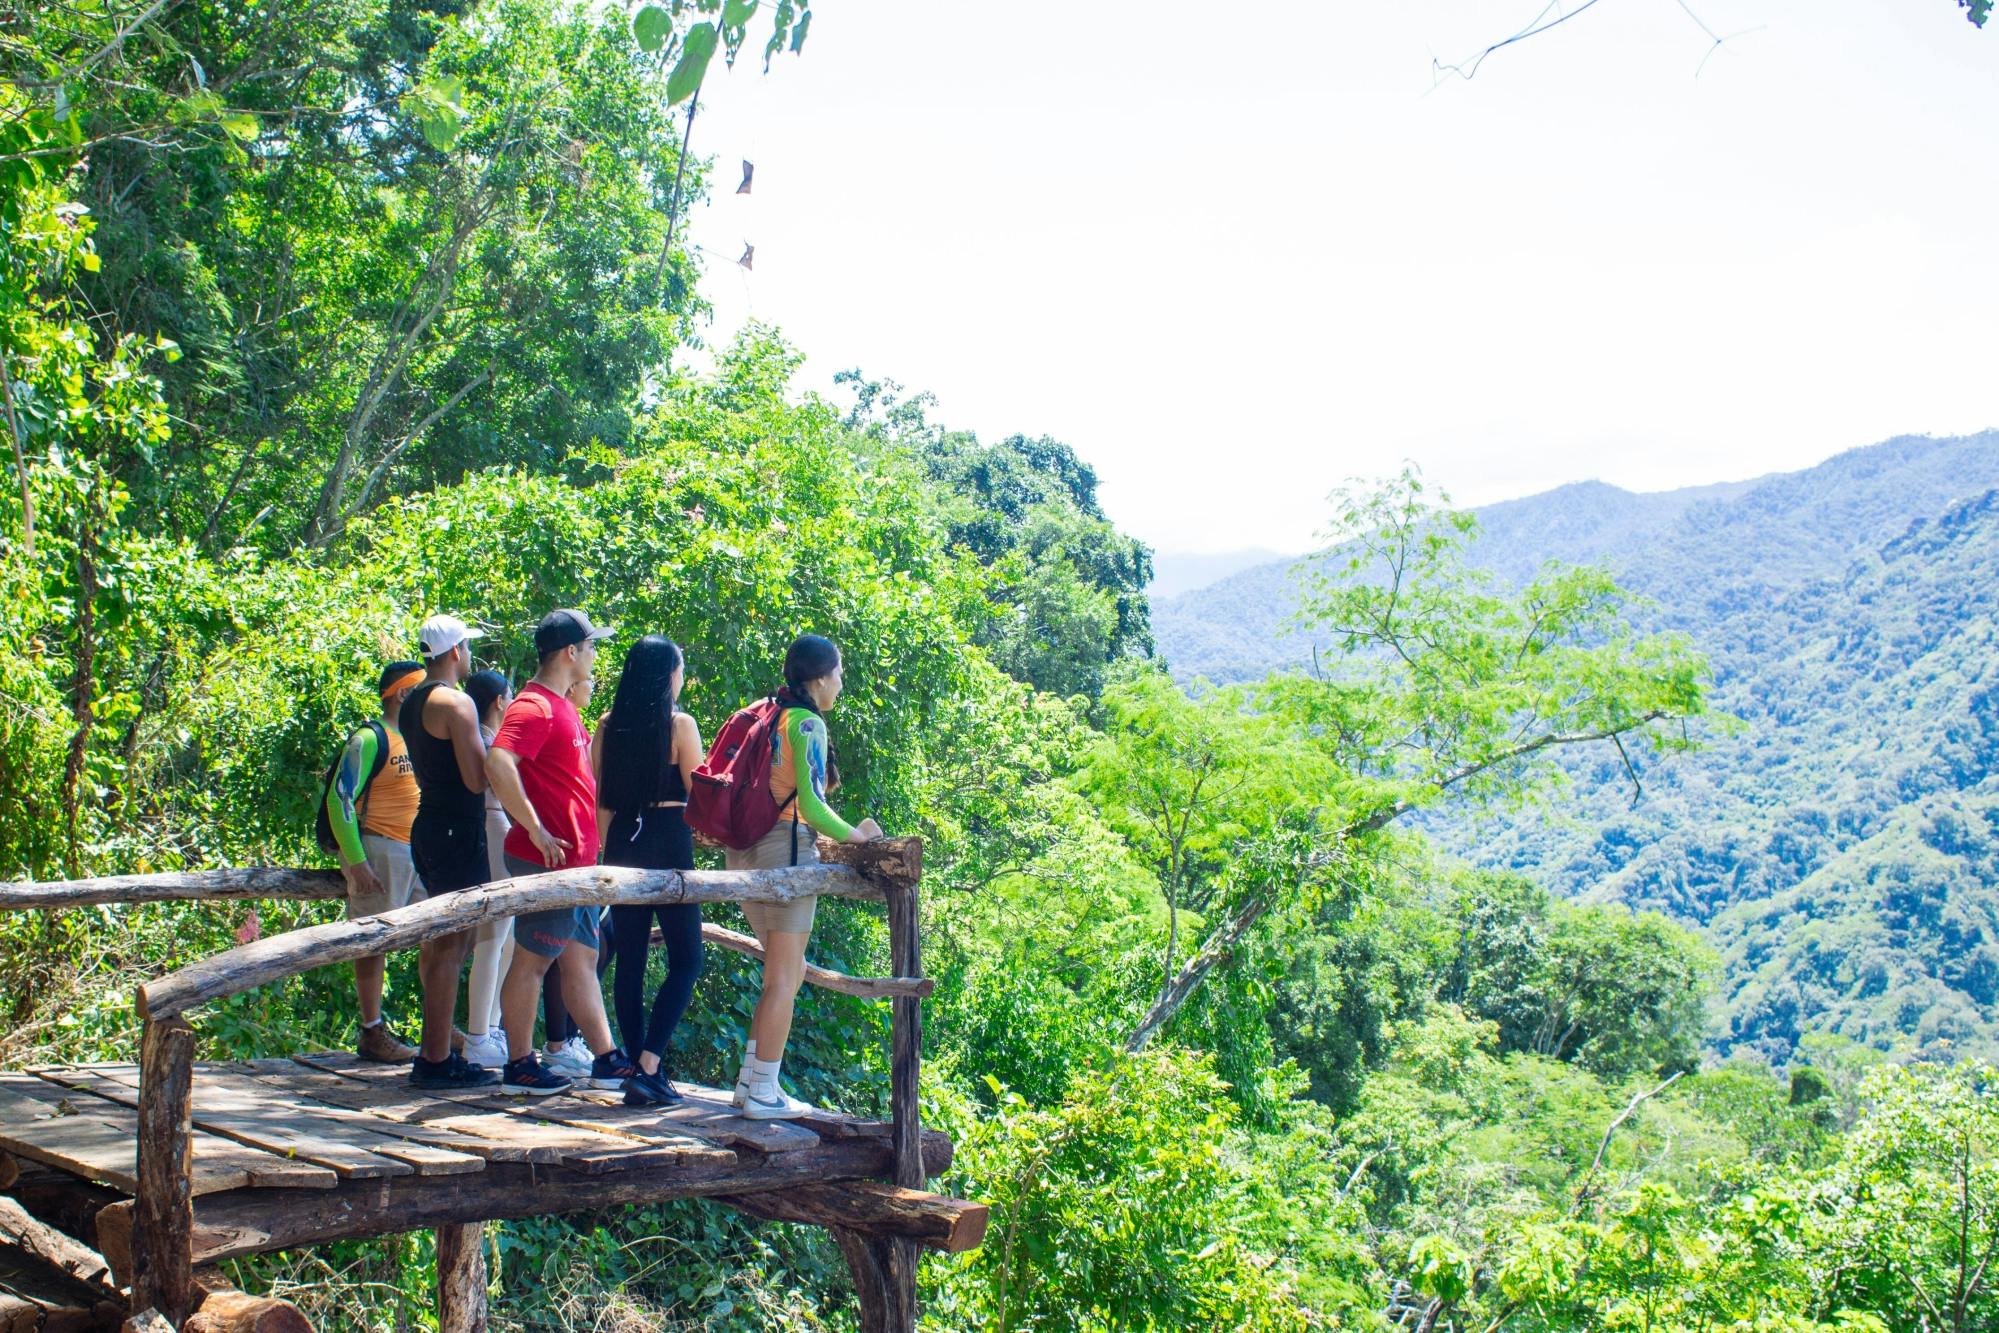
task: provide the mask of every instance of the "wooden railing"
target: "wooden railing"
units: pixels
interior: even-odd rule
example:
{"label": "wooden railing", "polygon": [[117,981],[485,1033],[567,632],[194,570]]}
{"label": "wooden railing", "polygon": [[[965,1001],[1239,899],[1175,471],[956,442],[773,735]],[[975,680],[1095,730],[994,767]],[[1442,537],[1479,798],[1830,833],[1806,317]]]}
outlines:
{"label": "wooden railing", "polygon": [[[920,1190],[926,1182],[918,1104],[922,1000],[935,984],[922,976],[919,918],[921,839],[906,838],[859,845],[820,844],[826,864],[748,871],[655,870],[594,866],[544,872],[430,898],[382,913],[270,935],[199,961],[138,987],[135,1007],[144,1021],[140,1056],[138,1171],[132,1233],[132,1309],[156,1309],[178,1328],[193,1298],[193,1201],[191,1181],[193,1034],[185,1016],[198,1006],[322,967],[408,948],[503,917],[571,906],[783,901],[814,895],[885,902],[887,909],[892,977],[856,978],[809,968],[806,980],[834,990],[890,1000],[893,1183]],[[0,885],[0,910],[59,909],[108,903],[339,897],[344,893],[338,872],[253,868]],[[861,1289],[864,1327],[914,1328],[916,1243],[900,1235],[873,1238],[835,1231]],[[707,937],[725,948],[760,954],[753,940],[715,926]]]}

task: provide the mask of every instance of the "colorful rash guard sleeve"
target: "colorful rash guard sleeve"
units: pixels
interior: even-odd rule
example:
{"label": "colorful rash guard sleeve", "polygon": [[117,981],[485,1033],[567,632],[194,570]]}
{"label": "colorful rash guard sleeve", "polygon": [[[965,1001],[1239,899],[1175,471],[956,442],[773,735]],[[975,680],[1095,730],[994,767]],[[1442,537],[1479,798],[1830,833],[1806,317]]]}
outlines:
{"label": "colorful rash guard sleeve", "polygon": [[784,719],[784,727],[791,754],[798,812],[814,830],[842,842],[851,836],[853,829],[826,804],[827,735],[823,721],[806,709],[787,709]]}
{"label": "colorful rash guard sleeve", "polygon": [[375,729],[370,725],[359,729],[351,736],[333,781],[328,790],[326,809],[343,864],[350,866],[366,862],[366,853],[361,840],[356,804],[374,764],[377,744]]}

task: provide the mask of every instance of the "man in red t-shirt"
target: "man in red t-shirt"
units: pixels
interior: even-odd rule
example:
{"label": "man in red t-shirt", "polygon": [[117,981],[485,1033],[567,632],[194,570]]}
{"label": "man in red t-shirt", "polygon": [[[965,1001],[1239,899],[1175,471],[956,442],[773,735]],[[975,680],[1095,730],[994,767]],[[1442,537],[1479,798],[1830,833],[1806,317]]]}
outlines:
{"label": "man in red t-shirt", "polygon": [[[589,764],[589,736],[567,694],[592,673],[597,642],[612,630],[593,626],[583,612],[563,608],[545,615],[534,634],[540,669],[508,708],[485,758],[490,786],[514,823],[502,847],[507,870],[514,876],[537,875],[546,870],[596,865],[599,853],[595,782]],[[510,1051],[501,1075],[503,1091],[539,1095],[564,1091],[572,1081],[540,1065],[531,1048],[534,1011],[548,966],[558,963],[564,1001],[594,1057],[588,1085],[604,1089],[619,1089],[639,1068],[612,1040],[596,969],[599,909],[593,906],[523,914],[516,920],[514,955],[502,988],[501,1008]]]}

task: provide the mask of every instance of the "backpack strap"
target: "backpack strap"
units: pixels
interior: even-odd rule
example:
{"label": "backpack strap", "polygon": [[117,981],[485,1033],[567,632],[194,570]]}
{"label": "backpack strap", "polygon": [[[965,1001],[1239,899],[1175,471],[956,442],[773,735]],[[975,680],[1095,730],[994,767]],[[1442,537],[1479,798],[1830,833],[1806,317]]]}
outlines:
{"label": "backpack strap", "polygon": [[374,732],[376,743],[375,754],[368,773],[356,795],[356,820],[357,824],[365,817],[366,803],[374,781],[384,769],[387,761],[388,743],[386,727],[379,718],[370,718],[366,725]]}

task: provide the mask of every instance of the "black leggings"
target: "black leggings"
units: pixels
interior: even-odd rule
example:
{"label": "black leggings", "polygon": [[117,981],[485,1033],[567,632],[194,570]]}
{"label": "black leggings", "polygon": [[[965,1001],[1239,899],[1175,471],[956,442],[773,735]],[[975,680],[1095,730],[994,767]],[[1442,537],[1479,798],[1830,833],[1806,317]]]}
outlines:
{"label": "black leggings", "polygon": [[[702,916],[699,904],[617,905],[611,909],[611,929],[616,957],[613,1000],[620,1035],[626,1049],[636,1055],[641,1049],[663,1057],[677,1025],[686,1010],[703,967]],[[635,814],[618,814],[611,823],[603,855],[607,864],[666,869],[693,868],[692,836],[680,808],[654,808]],[[649,944],[655,918],[663,932],[668,969],[647,1015],[644,1003]]]}
{"label": "black leggings", "polygon": [[[689,1003],[703,966],[702,929],[703,919],[699,904],[613,906],[617,967],[613,983],[614,1002],[621,1039],[634,1054],[641,1049],[663,1057],[674,1032]],[[666,977],[654,997],[648,1017],[643,1005],[652,920],[656,917],[663,933],[668,967]],[[631,1045],[635,1038],[643,1038],[639,1046]]]}

